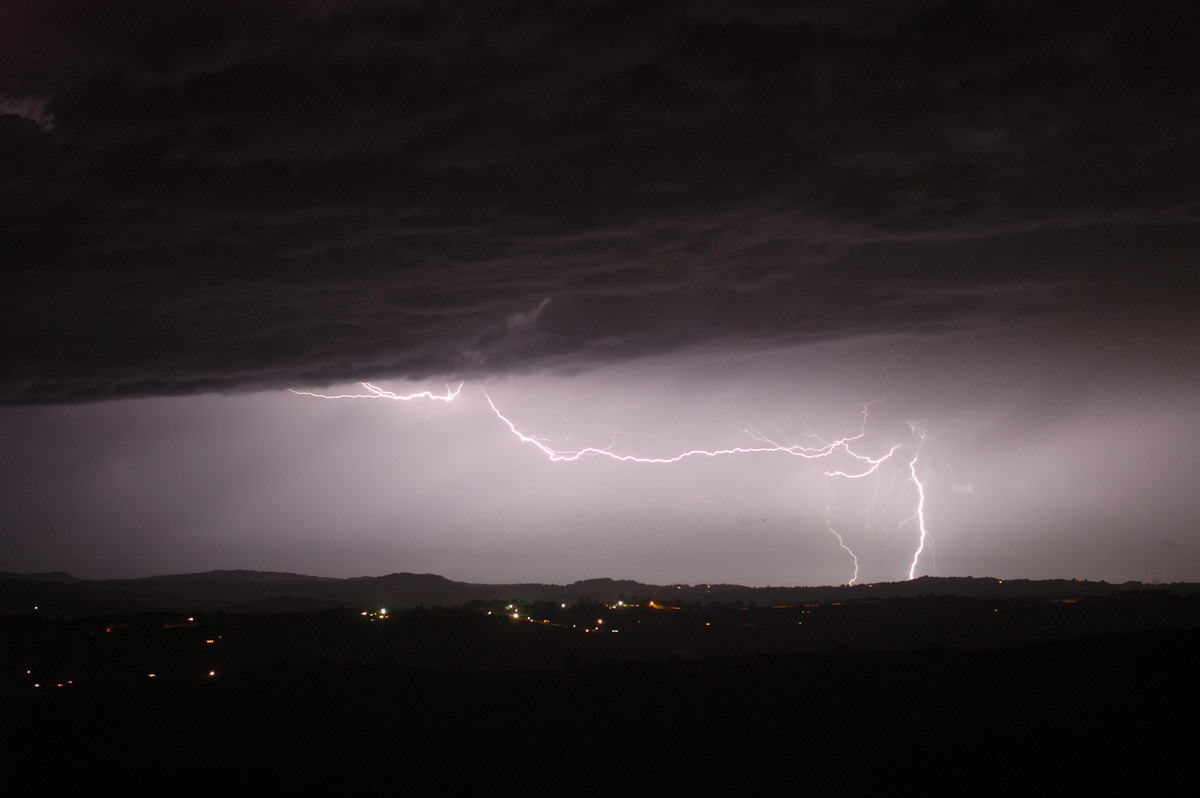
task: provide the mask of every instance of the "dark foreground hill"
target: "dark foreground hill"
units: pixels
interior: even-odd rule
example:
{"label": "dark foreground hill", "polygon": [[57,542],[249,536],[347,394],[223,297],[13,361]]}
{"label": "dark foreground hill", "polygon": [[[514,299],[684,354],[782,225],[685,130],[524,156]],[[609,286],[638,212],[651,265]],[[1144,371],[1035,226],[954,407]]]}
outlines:
{"label": "dark foreground hill", "polygon": [[[713,601],[713,595],[766,596],[718,587],[668,587],[656,598],[576,601],[473,599],[457,607],[338,608],[304,612],[146,612],[55,618],[32,612],[0,614],[0,763],[11,794],[61,795],[84,790],[118,794],[213,795],[399,794],[413,796],[539,795],[632,796],[826,793],[842,795],[1168,793],[1192,778],[1193,758],[1180,751],[1194,741],[1200,679],[1200,593],[1120,588],[1093,583],[1029,583],[1023,596],[934,595],[936,585],[991,591],[1010,589],[994,580],[917,580],[880,591],[926,589],[918,595],[881,597],[843,588],[782,589],[784,597],[829,589],[830,599],[776,604]],[[443,583],[438,577],[325,580],[241,573],[139,580],[124,596],[188,595],[210,600],[240,589]],[[555,590],[621,590],[630,585],[600,580]],[[72,585],[69,581],[7,579],[7,583]]]}
{"label": "dark foreground hill", "polygon": [[[238,570],[111,580],[80,580],[62,572],[28,575],[0,573],[0,612],[38,612],[45,617],[79,617],[102,614],[165,611],[190,613],[311,611],[338,607],[371,608],[387,607],[448,606],[495,599],[573,603],[585,598],[608,603],[623,598],[653,599],[675,605],[741,602],[745,604],[769,605],[937,595],[983,598],[1089,598],[1148,589],[1140,581],[1115,584],[1075,580],[1004,580],[987,577],[925,577],[903,582],[813,587],[752,587],[722,584],[678,585],[650,585],[629,580],[591,579],[564,585],[530,583],[514,584],[479,584],[454,581],[434,574],[394,573],[386,576],[339,579],[294,574]],[[1153,585],[1155,590],[1177,593],[1200,593],[1200,584]]]}
{"label": "dark foreground hill", "polygon": [[[27,795],[71,794],[78,790],[181,796],[379,794],[418,796],[608,796],[832,794],[845,795],[1152,794],[1172,794],[1193,776],[1194,709],[1199,699],[1200,633],[1194,630],[1109,635],[1012,649],[969,652],[937,645],[909,652],[837,650],[644,661],[567,662],[556,668],[411,667],[389,657],[265,662],[211,678],[156,679],[76,685],[11,696],[2,703],[5,778],[9,785],[35,785]],[[528,637],[492,638],[493,645],[526,646]],[[507,632],[533,631],[516,623]]]}

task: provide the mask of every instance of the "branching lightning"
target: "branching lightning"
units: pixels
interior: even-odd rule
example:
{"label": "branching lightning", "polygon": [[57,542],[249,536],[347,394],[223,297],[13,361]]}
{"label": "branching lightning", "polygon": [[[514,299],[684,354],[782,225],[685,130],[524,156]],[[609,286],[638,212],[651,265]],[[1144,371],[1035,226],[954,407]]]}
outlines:
{"label": "branching lightning", "polygon": [[453,390],[447,385],[445,394],[435,394],[429,390],[407,395],[400,395],[365,382],[358,383],[368,392],[364,394],[351,394],[329,395],[289,389],[294,394],[324,399],[383,399],[406,402],[421,399],[427,399],[435,401],[449,402],[458,396],[462,389],[463,383]]}
{"label": "branching lightning", "polygon": [[[716,458],[735,455],[783,454],[808,459],[822,459],[841,453],[858,466],[846,470],[839,468],[824,472],[825,477],[860,480],[875,474],[906,445],[898,442],[881,455],[873,457],[856,450],[854,445],[865,439],[871,402],[862,406],[862,421],[857,433],[828,442],[817,437],[817,445],[809,446],[777,441],[749,428],[740,430],[757,445],[710,449],[691,449],[673,454],[652,457],[616,452],[613,444],[603,448],[589,447],[573,450],[554,448],[542,439],[521,431],[513,421],[500,410],[486,389],[479,387],[493,415],[522,443],[532,446],[552,462],[574,462],[589,458],[603,458],[624,463],[659,465],[674,464],[690,458]],[[925,433],[921,427],[910,423],[910,428],[918,442],[907,465],[908,481],[916,487],[917,501],[915,512],[901,523],[900,528],[915,521],[918,531],[918,541],[908,572],[908,579],[914,578],[929,538],[925,518],[926,492],[918,474],[917,464]],[[453,401],[461,392],[463,384],[453,389],[447,384],[445,393],[439,394],[428,390],[405,395],[395,393],[366,382],[361,382],[364,393],[335,395],[293,390],[293,394],[324,399],[382,399],[407,402],[420,399],[445,402]],[[854,573],[848,584],[854,584],[859,578],[859,558],[830,522],[827,527],[851,558],[854,566]],[[872,511],[880,496],[878,485],[868,513]]]}
{"label": "branching lightning", "polygon": [[809,459],[824,458],[840,450],[860,462],[868,464],[869,468],[860,474],[850,475],[839,472],[826,474],[857,477],[871,473],[899,447],[893,447],[892,451],[877,460],[855,453],[849,445],[865,435],[862,431],[857,435],[845,438],[813,448],[796,445],[778,443],[754,434],[754,438],[764,445],[751,447],[735,447],[712,450],[694,449],[666,457],[646,457],[612,452],[611,447],[601,448],[589,447],[579,450],[569,451],[553,449],[537,438],[521,432],[510,419],[501,412],[484,388],[483,394],[493,412],[520,441],[535,446],[553,462],[573,462],[589,456],[603,457],[622,462],[649,464],[671,464],[693,457],[716,457],[745,454],[784,453]]}

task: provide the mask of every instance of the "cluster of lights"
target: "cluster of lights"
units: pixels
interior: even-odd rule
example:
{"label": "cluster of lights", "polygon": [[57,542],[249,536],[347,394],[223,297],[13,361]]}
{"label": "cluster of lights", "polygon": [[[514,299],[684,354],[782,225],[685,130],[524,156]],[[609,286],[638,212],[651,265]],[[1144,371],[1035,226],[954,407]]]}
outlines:
{"label": "cluster of lights", "polygon": [[391,616],[387,608],[381,608],[376,611],[363,611],[359,614],[371,621],[382,620],[388,620]]}

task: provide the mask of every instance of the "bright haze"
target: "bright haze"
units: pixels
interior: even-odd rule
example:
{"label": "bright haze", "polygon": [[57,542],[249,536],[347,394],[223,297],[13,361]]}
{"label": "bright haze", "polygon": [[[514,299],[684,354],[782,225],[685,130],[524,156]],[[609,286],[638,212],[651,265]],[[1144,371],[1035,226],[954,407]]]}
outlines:
{"label": "bright haze", "polygon": [[[1195,3],[1015,2],[243,2],[13,0],[0,7],[0,571],[63,571],[94,578],[245,568],[346,576],[415,570],[471,581],[564,581],[603,576],[661,583],[831,584],[927,574],[1162,581],[1200,580],[1200,503],[1195,499],[1200,390],[1200,14]],[[860,480],[825,474],[862,465],[839,450],[821,461],[762,451],[647,465],[597,455],[560,463],[510,431],[486,397],[522,432],[558,452],[594,447],[642,458],[773,444],[815,446],[861,432],[854,451],[887,462]],[[361,380],[401,394],[463,388],[453,401],[323,400],[289,391],[362,395]]]}

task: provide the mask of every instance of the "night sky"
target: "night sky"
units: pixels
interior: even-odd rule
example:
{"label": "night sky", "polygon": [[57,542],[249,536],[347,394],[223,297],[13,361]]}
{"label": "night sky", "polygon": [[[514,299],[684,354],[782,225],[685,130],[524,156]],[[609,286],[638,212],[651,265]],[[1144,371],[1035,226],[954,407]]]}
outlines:
{"label": "night sky", "polygon": [[[908,578],[918,543],[919,486],[929,539],[912,574],[1200,581],[1200,415],[1200,11],[1194,2],[353,2],[7,0],[0,15],[0,571],[65,570],[90,579],[243,567],[349,577],[411,570],[482,582],[631,578],[654,583],[833,584],[865,581]],[[595,456],[554,463],[494,415],[486,396],[521,430],[559,452],[594,447],[645,458],[773,443],[813,446],[864,431],[854,451],[886,462],[861,480],[825,476],[856,463],[840,451],[820,461],[773,451],[650,465]],[[454,401],[321,400],[291,392],[362,393],[361,380],[400,393],[463,387]]]}

